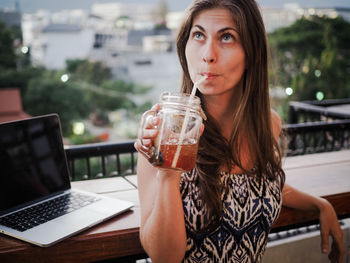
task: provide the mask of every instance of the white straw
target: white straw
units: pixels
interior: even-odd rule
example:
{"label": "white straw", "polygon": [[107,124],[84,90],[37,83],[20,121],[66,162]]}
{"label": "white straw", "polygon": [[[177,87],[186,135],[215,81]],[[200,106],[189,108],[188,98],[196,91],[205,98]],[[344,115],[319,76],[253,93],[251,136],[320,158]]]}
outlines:
{"label": "white straw", "polygon": [[[184,120],[183,122],[179,140],[174,157],[172,164],[172,168],[175,168],[181,151],[183,141],[186,128],[188,124],[189,116],[189,112],[190,108],[188,107],[187,107]],[[195,82],[189,99],[188,104],[189,105],[191,104],[194,97],[196,93],[196,91],[198,87],[207,77],[208,76],[203,76],[202,78]]]}

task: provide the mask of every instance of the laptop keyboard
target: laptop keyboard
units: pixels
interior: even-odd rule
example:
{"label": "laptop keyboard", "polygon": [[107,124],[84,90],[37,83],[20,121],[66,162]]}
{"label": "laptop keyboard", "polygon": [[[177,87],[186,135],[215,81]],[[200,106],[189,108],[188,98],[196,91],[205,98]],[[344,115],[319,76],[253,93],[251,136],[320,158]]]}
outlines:
{"label": "laptop keyboard", "polygon": [[0,218],[0,224],[5,226],[16,230],[22,232],[39,225],[66,214],[74,211],[80,208],[88,205],[99,200],[99,197],[90,196],[79,193],[72,192],[39,204],[14,213],[4,217]]}

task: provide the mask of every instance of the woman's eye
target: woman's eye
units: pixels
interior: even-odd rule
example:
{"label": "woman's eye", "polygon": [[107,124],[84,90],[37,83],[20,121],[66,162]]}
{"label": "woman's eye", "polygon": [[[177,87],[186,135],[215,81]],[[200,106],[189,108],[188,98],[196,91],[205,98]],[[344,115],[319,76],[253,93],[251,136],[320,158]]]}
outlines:
{"label": "woman's eye", "polygon": [[193,34],[193,38],[197,40],[203,40],[204,39],[204,35],[200,32],[194,32]]}
{"label": "woman's eye", "polygon": [[226,43],[229,43],[234,41],[234,36],[232,34],[226,33],[222,35],[222,41]]}

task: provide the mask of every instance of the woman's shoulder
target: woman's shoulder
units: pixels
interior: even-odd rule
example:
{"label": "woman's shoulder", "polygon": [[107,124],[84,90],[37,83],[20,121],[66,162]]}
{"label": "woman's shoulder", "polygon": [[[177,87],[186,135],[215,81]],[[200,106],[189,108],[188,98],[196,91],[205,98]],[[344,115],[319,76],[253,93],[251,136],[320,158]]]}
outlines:
{"label": "woman's shoulder", "polygon": [[282,129],[282,122],[280,117],[276,111],[272,109],[271,110],[271,121],[272,131],[275,139],[278,140],[280,134]]}

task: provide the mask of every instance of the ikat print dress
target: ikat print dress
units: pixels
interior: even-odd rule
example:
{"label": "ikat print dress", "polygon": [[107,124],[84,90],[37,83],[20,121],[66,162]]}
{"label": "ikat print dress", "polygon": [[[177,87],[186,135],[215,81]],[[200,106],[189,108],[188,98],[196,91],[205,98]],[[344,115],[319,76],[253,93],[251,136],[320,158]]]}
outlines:
{"label": "ikat print dress", "polygon": [[220,224],[215,230],[209,233],[204,233],[200,231],[204,219],[203,214],[205,208],[199,199],[200,195],[198,185],[198,176],[195,169],[192,172],[182,175],[180,186],[184,209],[187,240],[187,247],[185,256],[183,262],[203,263],[208,262],[256,263],[261,262],[265,249],[269,232],[273,223],[277,218],[281,209],[282,203],[282,198],[280,180],[271,181],[266,178],[258,178],[255,176],[249,176],[245,174],[232,174],[221,172],[221,179],[224,186],[228,190],[222,193],[223,207],[223,212]]}

